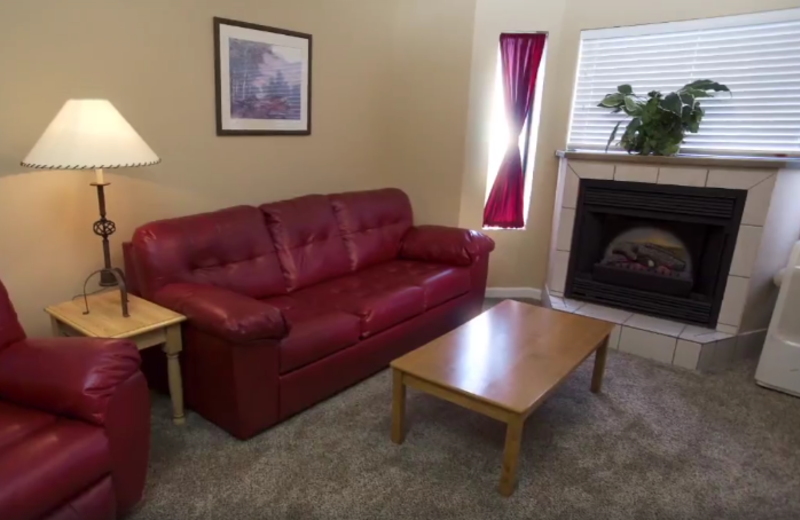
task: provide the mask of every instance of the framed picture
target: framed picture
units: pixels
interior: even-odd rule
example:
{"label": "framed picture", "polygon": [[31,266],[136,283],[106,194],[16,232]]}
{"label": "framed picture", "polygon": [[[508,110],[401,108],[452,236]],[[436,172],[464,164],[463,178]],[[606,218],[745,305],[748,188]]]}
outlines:
{"label": "framed picture", "polygon": [[216,87],[217,135],[311,135],[311,79],[312,35],[220,18],[214,18]]}

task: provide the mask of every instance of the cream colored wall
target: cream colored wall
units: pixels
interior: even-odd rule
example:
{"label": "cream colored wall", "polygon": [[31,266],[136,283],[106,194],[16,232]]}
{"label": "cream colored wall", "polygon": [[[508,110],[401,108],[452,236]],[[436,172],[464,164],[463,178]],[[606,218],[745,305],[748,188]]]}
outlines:
{"label": "cream colored wall", "polygon": [[[7,286],[25,327],[31,335],[49,332],[42,308],[78,294],[85,275],[102,265],[100,242],[90,231],[97,212],[91,172],[31,172],[17,166],[67,98],[98,97],[110,99],[164,161],[153,168],[107,172],[109,217],[119,225],[111,244],[117,266],[120,262],[119,245],[138,225],[154,219],[198,212],[243,203],[255,204],[299,195],[398,185],[410,190],[420,221],[457,222],[458,196],[439,203],[447,183],[460,184],[463,161],[463,138],[473,10],[473,2],[404,0],[136,0],[31,0],[0,3],[0,245],[0,277]],[[216,137],[215,132],[212,16],[219,16],[305,32],[314,35],[313,92],[313,134],[309,137]]]}
{"label": "cream colored wall", "polygon": [[[99,0],[32,0],[0,3],[0,156],[0,278],[8,286],[26,328],[35,334],[48,331],[41,307],[78,293],[84,274],[102,265],[99,242],[89,229],[97,214],[90,172],[29,172],[17,166],[65,100],[71,97],[103,97],[111,99],[165,162],[153,168],[109,172],[108,208],[119,229],[113,240],[115,261],[119,264],[119,242],[145,221],[244,203],[256,203],[309,193],[397,185],[409,191],[419,221],[480,228],[486,185],[489,106],[494,78],[497,38],[502,31],[546,31],[550,33],[544,97],[528,230],[491,233],[499,245],[493,257],[490,285],[541,287],[545,276],[557,163],[552,153],[565,145],[580,29],[703,17],[799,6],[798,0],[718,0],[702,3],[685,0],[643,5],[585,0],[347,0],[141,0],[134,2]],[[264,137],[216,138],[214,131],[213,45],[210,20],[215,15],[312,33],[314,39],[313,136],[300,138]]]}
{"label": "cream colored wall", "polygon": [[464,151],[467,122],[472,40],[475,0],[402,0],[395,19],[393,64],[389,102],[389,137],[386,141],[388,164],[394,171],[397,185],[407,191],[415,202],[415,215],[418,222],[445,225],[458,225],[459,197],[464,168]]}
{"label": "cream colored wall", "polygon": [[550,31],[543,105],[530,213],[526,230],[490,232],[499,245],[492,258],[489,286],[542,288],[545,278],[558,164],[553,152],[566,146],[566,142],[581,30],[729,15],[795,7],[800,7],[799,0],[717,0],[702,2],[691,0],[637,3],[609,0],[602,2],[595,0],[478,0],[475,21],[468,133],[464,180],[462,186],[460,224],[471,227],[480,227],[486,187],[488,132],[491,92],[495,71],[499,33],[510,31]]}

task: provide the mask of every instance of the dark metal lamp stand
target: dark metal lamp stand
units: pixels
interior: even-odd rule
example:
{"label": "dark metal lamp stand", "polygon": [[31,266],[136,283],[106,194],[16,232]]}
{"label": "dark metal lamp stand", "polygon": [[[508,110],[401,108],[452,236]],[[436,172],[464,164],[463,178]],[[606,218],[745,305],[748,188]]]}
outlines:
{"label": "dark metal lamp stand", "polygon": [[111,266],[109,238],[116,230],[116,226],[114,222],[106,218],[106,210],[104,188],[111,183],[91,183],[97,189],[100,217],[100,219],[93,224],[93,230],[96,235],[102,237],[103,245],[104,267],[100,272],[101,277],[100,282],[100,286],[105,287],[112,287],[118,284],[117,278],[114,274],[115,269],[121,274],[120,270]]}
{"label": "dark metal lamp stand", "polygon": [[87,278],[84,284],[83,291],[84,301],[86,309],[85,314],[89,313],[88,300],[86,290],[86,286],[91,278],[98,273],[100,274],[100,280],[99,285],[102,287],[110,287],[119,286],[123,317],[129,317],[127,287],[126,288],[125,276],[122,270],[111,265],[109,238],[117,229],[114,222],[106,218],[106,213],[104,187],[111,183],[92,183],[97,189],[100,217],[100,219],[93,224],[94,233],[102,238],[103,242],[104,268],[93,272]]}

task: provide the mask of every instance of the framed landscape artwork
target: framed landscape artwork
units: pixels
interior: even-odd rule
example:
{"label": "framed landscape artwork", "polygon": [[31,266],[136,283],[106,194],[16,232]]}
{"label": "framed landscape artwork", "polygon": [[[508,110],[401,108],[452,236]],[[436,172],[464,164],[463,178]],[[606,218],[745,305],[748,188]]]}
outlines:
{"label": "framed landscape artwork", "polygon": [[216,87],[217,135],[311,135],[311,79],[312,35],[220,18],[214,18]]}

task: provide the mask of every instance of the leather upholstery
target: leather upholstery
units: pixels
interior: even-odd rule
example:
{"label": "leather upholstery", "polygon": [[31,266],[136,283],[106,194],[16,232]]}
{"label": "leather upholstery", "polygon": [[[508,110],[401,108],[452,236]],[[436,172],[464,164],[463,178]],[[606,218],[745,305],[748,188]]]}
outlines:
{"label": "leather upholstery", "polygon": [[[162,233],[174,227],[168,220],[138,229],[126,263],[129,278],[133,275],[144,296],[190,317],[183,329],[182,367],[186,405],[240,439],[245,439],[385,367],[393,359],[429,341],[477,315],[481,310],[493,241],[478,232],[434,227],[414,228],[409,198],[398,189],[328,195],[317,195],[260,206],[261,222],[253,222],[247,208],[235,208],[201,216],[196,222],[190,217],[181,218],[180,233]],[[203,251],[214,251],[214,258],[233,258],[223,251],[229,243],[208,233],[216,214],[228,222],[232,217],[226,211],[236,213],[236,224],[254,229],[236,229],[235,248],[267,231],[275,262],[247,262],[248,276],[259,290],[236,288],[248,282],[237,269],[215,268],[213,278],[202,282],[187,268],[174,269],[174,259],[199,256],[191,237],[202,236]],[[165,356],[149,355],[145,370],[152,385],[165,388]],[[281,278],[281,291],[263,291],[263,280]],[[184,273],[176,278],[163,275],[173,272]],[[137,239],[147,245],[139,248]]]}
{"label": "leather upholstery", "polygon": [[377,265],[348,277],[339,278],[287,296],[268,299],[264,301],[281,310],[293,329],[290,335],[280,343],[281,357],[281,374],[294,370],[354,344],[362,337],[368,337],[410,319],[428,309],[470,292],[470,270],[410,261],[394,261]]}
{"label": "leather upholstery", "polygon": [[125,242],[122,244],[123,252],[124,270],[126,274],[126,278],[125,281],[128,292],[137,296],[141,295],[141,291],[138,285],[139,278],[136,273],[133,249],[133,245],[132,242]]}
{"label": "leather upholstery", "polygon": [[289,326],[279,309],[249,297],[224,289],[208,285],[190,284],[172,284],[162,288],[154,294],[153,300],[157,303],[185,315],[199,328],[233,342],[239,343],[271,338],[280,339],[288,334]]}
{"label": "leather upholstery", "polygon": [[5,520],[57,519],[106,520],[129,511],[141,498],[144,487],[149,451],[150,410],[148,388],[139,367],[139,354],[134,344],[127,341],[78,338],[25,339],[9,301],[0,297],[0,322],[17,338],[0,351],[0,519]]}
{"label": "leather upholstery", "polygon": [[358,316],[361,321],[361,336],[366,337],[375,334],[424,312],[424,291],[419,287],[407,283],[401,278],[377,278],[358,274],[329,281],[300,292],[295,295],[296,300],[311,302],[318,306],[323,305]]}
{"label": "leather upholstery", "polygon": [[56,422],[57,417],[51,414],[28,408],[18,406],[4,401],[0,401],[0,451],[21,441],[28,437],[35,432],[51,425]]}
{"label": "leather upholstery", "polygon": [[335,352],[358,342],[361,334],[361,319],[355,315],[325,307],[324,302],[319,306],[312,300],[305,300],[292,295],[265,300],[271,305],[281,309],[284,315],[291,324],[292,332],[279,343],[280,355],[280,373],[286,373],[323,358]]}
{"label": "leather upholstery", "polygon": [[118,386],[110,399],[105,417],[105,433],[109,441],[112,472],[115,509],[121,512],[126,512],[132,509],[142,498],[145,487],[149,456],[150,416],[150,400],[149,391],[145,377],[140,371],[135,374]]}
{"label": "leather upholstery", "polygon": [[413,222],[411,204],[406,194],[399,189],[385,189],[373,191],[342,193],[329,196],[337,218],[351,262],[351,270],[357,271],[376,264],[396,259],[400,248],[402,238],[411,227]]}
{"label": "leather upholstery", "polygon": [[297,320],[298,325],[290,336],[280,343],[280,373],[286,373],[321,359],[344,348],[351,346],[358,342],[361,332],[360,319],[355,316],[341,312],[331,311],[318,316],[301,318]]}
{"label": "leather upholstery", "polygon": [[88,519],[99,520],[113,520],[117,518],[116,509],[116,504],[113,499],[113,484],[111,476],[107,476],[85,491],[65,505],[47,515],[46,520],[84,520]]}
{"label": "leather upholstery", "polygon": [[360,294],[356,293],[342,302],[341,306],[361,317],[362,338],[367,338],[388,329],[424,312],[424,293],[420,287],[408,286],[385,287],[378,290],[370,290]]}
{"label": "leather upholstery", "polygon": [[3,519],[39,518],[111,472],[111,465],[108,441],[102,429],[85,423],[64,419],[60,419],[50,425],[41,429],[0,453],[0,508]]}
{"label": "leather upholstery", "polygon": [[420,226],[410,230],[404,238],[400,253],[401,258],[426,262],[431,262],[462,266],[472,265],[480,255],[485,255],[494,250],[495,245],[492,239],[476,231],[438,226]]}
{"label": "leather upholstery", "polygon": [[356,274],[364,284],[381,284],[390,279],[407,285],[420,287],[423,291],[424,303],[424,309],[428,310],[445,302],[469,292],[471,288],[471,282],[469,270],[465,268],[455,267],[432,263],[401,260],[396,260],[374,266]]}
{"label": "leather upholstery", "polygon": [[25,338],[25,334],[19,322],[14,308],[10,300],[5,286],[0,281],[0,352],[5,347],[14,342],[21,340]]}
{"label": "leather upholstery", "polygon": [[78,338],[42,338],[24,340],[7,347],[0,357],[0,398],[24,406],[45,410],[57,415],[78,419],[98,425],[104,425],[109,401],[117,387],[123,382],[138,373],[140,359],[136,345],[128,341]]}
{"label": "leather upholstery", "polygon": [[384,332],[364,340],[349,348],[344,349],[317,362],[280,376],[280,419],[284,420],[383,369],[394,359],[431,341],[474,317],[465,305],[469,301],[466,295],[450,301]]}
{"label": "leather upholstery", "polygon": [[151,299],[158,289],[172,283],[191,283],[215,286],[255,298],[261,298],[286,293],[286,285],[279,265],[275,248],[262,214],[257,208],[241,206],[214,212],[155,222],[138,228],[132,239],[133,254],[139,287],[144,297]]}
{"label": "leather upholstery", "polygon": [[263,205],[260,208],[265,214],[269,230],[277,249],[283,273],[288,285],[289,290],[295,290],[348,273],[350,269],[350,262],[333,209],[327,197],[320,195],[312,195],[292,200]]}
{"label": "leather upholstery", "polygon": [[[183,371],[184,395],[187,406],[241,440],[246,439],[279,422],[278,408],[280,352],[275,341],[259,341],[243,345],[231,342],[198,329],[190,322],[184,327],[183,336],[184,350],[181,355],[181,367]],[[164,363],[164,355],[158,357],[159,363]]]}
{"label": "leather upholstery", "polygon": [[470,301],[468,306],[475,315],[482,313],[485,295],[485,289],[487,284],[489,267],[489,253],[476,258],[476,263],[469,267],[471,287],[469,294]]}

